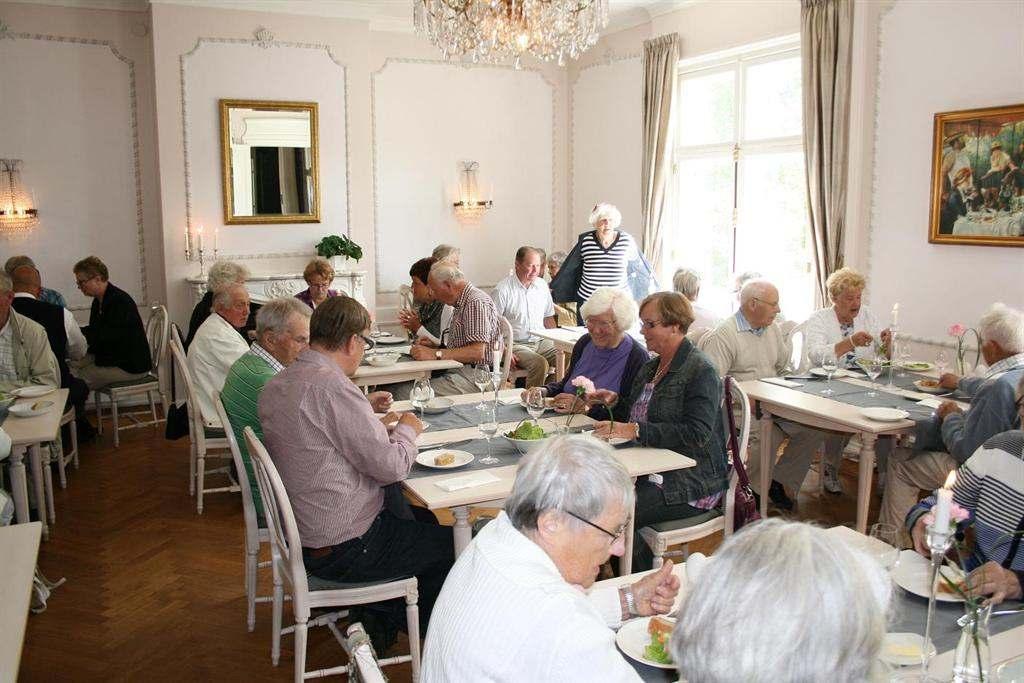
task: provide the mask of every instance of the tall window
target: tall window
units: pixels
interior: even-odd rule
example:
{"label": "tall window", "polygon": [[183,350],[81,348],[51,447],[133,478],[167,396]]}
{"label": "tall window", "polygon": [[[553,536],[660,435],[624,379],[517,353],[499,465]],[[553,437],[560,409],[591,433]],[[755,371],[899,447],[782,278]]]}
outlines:
{"label": "tall window", "polygon": [[664,282],[669,282],[676,267],[690,267],[701,273],[703,280],[699,304],[723,313],[733,310],[732,273],[757,270],[779,287],[783,312],[788,320],[804,320],[812,310],[814,292],[807,216],[801,117],[801,71],[799,47],[792,44],[698,64],[682,64],[679,76],[677,146],[675,153],[675,225],[664,238]]}

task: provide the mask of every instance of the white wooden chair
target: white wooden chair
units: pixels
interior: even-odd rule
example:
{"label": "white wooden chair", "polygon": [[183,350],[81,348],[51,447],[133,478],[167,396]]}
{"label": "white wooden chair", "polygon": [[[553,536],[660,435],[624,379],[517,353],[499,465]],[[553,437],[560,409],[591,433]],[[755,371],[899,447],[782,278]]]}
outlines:
{"label": "white wooden chair", "polygon": [[62,428],[65,425],[70,425],[69,429],[71,440],[71,448],[69,452],[65,454],[62,446],[58,451],[58,457],[57,461],[60,483],[62,489],[66,488],[67,484],[66,471],[66,464],[72,461],[76,470],[79,469],[79,453],[76,420],[76,410],[73,405],[61,418],[58,429]]}
{"label": "white wooden chair", "polygon": [[245,532],[245,576],[244,580],[247,602],[247,626],[249,633],[255,630],[255,607],[257,603],[273,602],[272,596],[257,596],[258,580],[258,569],[272,566],[270,560],[259,562],[259,556],[261,545],[270,543],[270,534],[268,528],[259,526],[259,515],[253,498],[250,479],[229,419],[220,397],[220,392],[214,392],[214,403],[218,416],[224,429],[236,470],[243,503],[243,517]]}
{"label": "white wooden chair", "polygon": [[400,309],[411,310],[415,310],[411,287],[406,284],[400,285],[398,290],[400,301]]}
{"label": "white wooden chair", "polygon": [[370,641],[361,623],[358,622],[350,625],[346,631],[347,638],[345,648],[350,660],[349,668],[355,667],[355,672],[350,672],[350,680],[362,683],[386,683],[387,679],[384,675]]}
{"label": "white wooden chair", "polygon": [[[105,395],[110,402],[114,432],[114,446],[119,448],[119,432],[124,429],[156,425],[165,420],[157,415],[154,394],[160,395],[164,417],[167,411],[168,401],[166,388],[161,378],[161,369],[166,354],[169,320],[166,308],[162,304],[151,307],[151,312],[146,324],[146,334],[150,347],[152,362],[152,369],[144,378],[119,382],[94,390],[97,420],[97,430],[101,435],[103,431],[102,399]],[[140,421],[139,417],[145,411],[133,411],[122,415],[131,422],[123,427],[119,422],[119,401],[142,395],[147,395],[150,407],[150,421]]]}
{"label": "white wooden chair", "polygon": [[204,487],[206,474],[227,473],[230,469],[226,466],[206,470],[206,461],[208,457],[219,459],[230,459],[229,445],[223,429],[207,427],[202,418],[184,351],[180,342],[180,334],[175,331],[169,344],[173,357],[186,391],[186,402],[188,409],[189,436],[191,444],[190,455],[190,494],[195,494],[197,498],[197,513],[202,515],[204,503],[204,493],[236,492],[241,488],[236,485],[208,488]]}
{"label": "white wooden chair", "polygon": [[[305,671],[308,626],[326,625],[343,648],[346,641],[334,623],[343,615],[334,612],[311,619],[311,609],[348,607],[395,599],[405,599],[410,654],[379,660],[381,666],[410,662],[413,682],[419,679],[420,653],[417,579],[412,577],[385,582],[350,584],[327,581],[307,574],[303,561],[300,539],[290,500],[278,473],[265,448],[249,426],[243,432],[258,481],[271,541],[274,583],[272,659],[276,667],[280,654],[280,637],[282,633],[294,632],[295,640],[294,682],[299,683],[304,680],[351,672],[356,667],[352,664],[309,672]],[[281,628],[285,584],[292,596],[294,627]]]}
{"label": "white wooden chair", "polygon": [[794,325],[787,331],[788,339],[792,345],[791,366],[795,373],[801,373],[806,371],[810,366],[805,331],[806,321]]}
{"label": "white wooden chair", "polygon": [[[729,486],[719,507],[691,517],[652,524],[641,529],[639,533],[654,553],[654,568],[661,567],[666,556],[681,556],[684,560],[688,555],[686,544],[722,530],[725,538],[733,532],[734,518],[734,501],[736,489],[738,485],[738,475],[733,467],[729,477]],[[742,412],[737,426],[740,455],[745,466],[748,459],[747,449],[751,422],[751,412],[749,399],[734,378],[727,376],[722,382],[729,382],[734,403]],[[728,418],[724,411],[734,409],[723,401],[722,418],[727,428]],[[668,547],[680,544],[684,546],[681,551],[668,552]]]}
{"label": "white wooden chair", "polygon": [[[504,387],[507,382],[514,384],[516,379],[528,377],[528,372],[523,368],[512,369],[513,343],[514,345],[511,323],[503,316],[499,318],[499,334],[502,340],[502,346],[503,350],[500,368],[501,370],[501,387]],[[554,371],[554,366],[549,368],[548,376],[552,375]]]}

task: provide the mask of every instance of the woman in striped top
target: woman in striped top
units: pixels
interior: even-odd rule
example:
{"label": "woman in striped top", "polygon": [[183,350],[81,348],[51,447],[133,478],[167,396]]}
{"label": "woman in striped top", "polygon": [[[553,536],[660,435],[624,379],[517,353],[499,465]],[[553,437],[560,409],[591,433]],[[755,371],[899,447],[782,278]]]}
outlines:
{"label": "woman in striped top", "polygon": [[582,268],[578,289],[578,301],[587,301],[595,290],[601,287],[609,287],[628,291],[628,263],[637,258],[638,250],[636,243],[631,235],[618,229],[621,223],[621,213],[613,204],[601,203],[594,207],[589,219],[594,230],[582,236],[579,245]]}

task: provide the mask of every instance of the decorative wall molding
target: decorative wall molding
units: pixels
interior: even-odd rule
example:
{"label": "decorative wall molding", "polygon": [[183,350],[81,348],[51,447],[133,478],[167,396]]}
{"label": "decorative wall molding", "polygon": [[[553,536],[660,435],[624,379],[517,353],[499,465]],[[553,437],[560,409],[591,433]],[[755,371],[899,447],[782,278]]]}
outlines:
{"label": "decorative wall molding", "polygon": [[[347,65],[337,59],[329,45],[320,43],[306,43],[274,40],[274,35],[270,30],[261,26],[254,30],[254,39],[203,37],[198,38],[193,48],[187,52],[179,55],[179,73],[185,190],[186,224],[190,232],[193,226],[192,215],[191,167],[189,146],[188,123],[187,60],[198,52],[204,44],[225,44],[244,45],[266,49],[276,48],[295,49],[322,50],[331,61],[342,70],[344,90],[344,122],[346,183],[345,187],[346,205],[346,235],[351,235],[351,173],[349,95],[349,81]],[[234,260],[250,260],[308,256],[309,252],[289,252],[277,254],[246,254],[224,255],[220,258]],[[198,256],[193,256],[192,260],[197,260]]]}
{"label": "decorative wall molding", "polygon": [[44,34],[21,32],[14,32],[0,19],[0,39],[32,40],[80,45],[106,47],[116,58],[127,66],[129,81],[129,110],[132,146],[132,170],[134,181],[136,212],[136,233],[142,301],[149,301],[149,291],[146,268],[140,150],[135,63],[119,51],[113,41]]}
{"label": "decorative wall molding", "polygon": [[252,254],[222,254],[218,252],[217,259],[222,260],[236,261],[243,260],[278,259],[289,258],[307,258],[311,259],[316,256],[316,252],[306,251],[297,251],[293,252],[268,253]]}
{"label": "decorative wall molding", "polygon": [[[378,261],[382,259],[379,218],[380,209],[379,204],[380,188],[376,118],[376,79],[393,63],[435,65],[466,69],[486,69],[516,71],[512,65],[455,63],[441,59],[428,59],[387,57],[381,67],[371,73],[371,138],[372,144],[371,167],[373,186],[373,227],[375,256]],[[553,245],[557,237],[557,148],[558,131],[557,122],[558,84],[547,77],[541,68],[535,67],[521,67],[518,71],[536,73],[552,91],[551,139],[552,143],[551,155],[552,184],[551,219],[550,233]],[[381,270],[378,266],[375,270],[375,287],[378,294],[394,294],[398,291],[381,289]]]}

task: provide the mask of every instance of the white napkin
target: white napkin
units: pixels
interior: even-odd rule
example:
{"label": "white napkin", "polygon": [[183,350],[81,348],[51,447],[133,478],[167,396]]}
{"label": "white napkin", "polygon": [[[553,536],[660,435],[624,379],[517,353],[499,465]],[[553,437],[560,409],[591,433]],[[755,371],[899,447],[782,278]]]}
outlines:
{"label": "white napkin", "polygon": [[940,406],[942,402],[938,399],[934,398],[925,398],[917,402],[917,405],[919,405],[931,408],[936,409]]}
{"label": "white napkin", "polygon": [[499,478],[485,471],[480,471],[436,482],[437,487],[447,492],[451,492],[463,489],[480,486],[492,483],[499,482]]}
{"label": "white napkin", "polygon": [[499,399],[499,403],[506,406],[515,405],[521,404],[521,400],[519,396],[513,396],[511,397]]}
{"label": "white napkin", "polygon": [[765,378],[761,378],[761,381],[780,386],[790,388],[794,388],[803,386],[801,383],[794,382],[778,377],[769,377]]}

